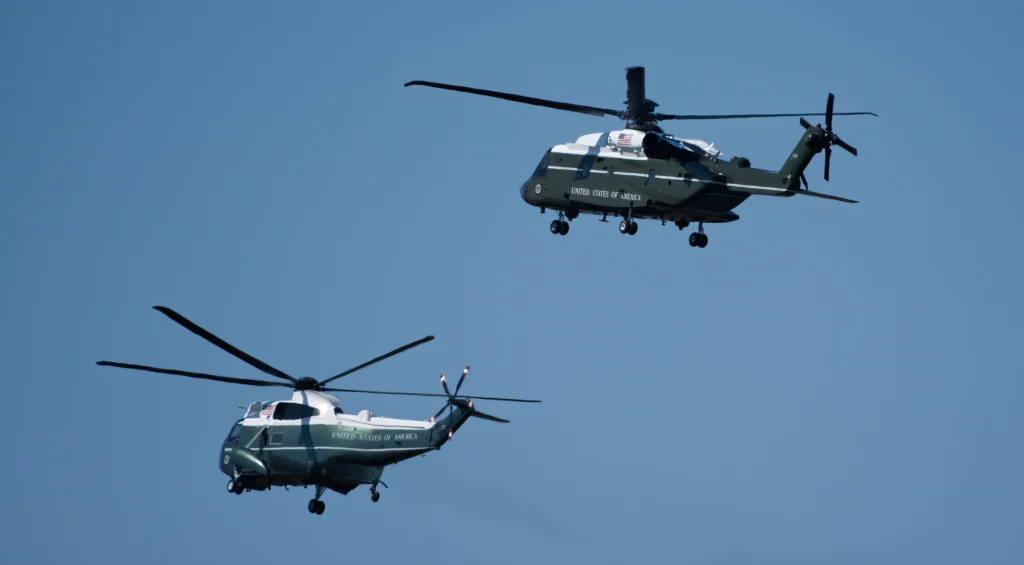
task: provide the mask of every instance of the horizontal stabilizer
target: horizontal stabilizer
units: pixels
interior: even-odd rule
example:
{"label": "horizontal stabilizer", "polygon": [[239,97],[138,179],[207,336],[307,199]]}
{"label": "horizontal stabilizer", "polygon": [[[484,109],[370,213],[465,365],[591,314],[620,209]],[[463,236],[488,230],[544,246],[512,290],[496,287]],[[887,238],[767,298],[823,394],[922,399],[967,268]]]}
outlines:
{"label": "horizontal stabilizer", "polygon": [[471,414],[471,416],[479,417],[485,419],[497,422],[504,423],[509,423],[509,420],[504,419],[500,418],[478,411],[474,409]]}
{"label": "horizontal stabilizer", "polygon": [[844,198],[837,196],[814,192],[807,190],[797,190],[795,194],[800,194],[826,199],[834,200],[843,202],[848,203],[858,203],[858,201]]}

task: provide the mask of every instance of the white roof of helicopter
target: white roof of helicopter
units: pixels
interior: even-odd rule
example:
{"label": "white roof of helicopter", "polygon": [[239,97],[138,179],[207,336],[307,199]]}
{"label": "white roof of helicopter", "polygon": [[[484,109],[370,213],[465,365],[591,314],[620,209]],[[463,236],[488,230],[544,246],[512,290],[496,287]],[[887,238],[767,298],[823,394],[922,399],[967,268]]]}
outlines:
{"label": "white roof of helicopter", "polygon": [[[612,158],[643,160],[647,159],[642,150],[622,149],[613,145],[609,145],[610,138],[623,134],[630,136],[635,136],[637,140],[641,140],[646,133],[638,130],[626,129],[591,133],[580,136],[575,142],[557,145],[550,150],[555,153],[559,153],[580,155],[593,154],[594,147],[598,149],[598,156]],[[660,134],[666,139],[677,142],[692,151],[710,156],[720,156],[721,152],[710,143],[699,139],[688,139],[676,138],[670,134]]]}
{"label": "white roof of helicopter", "polygon": [[340,420],[357,425],[361,424],[376,427],[384,427],[430,429],[435,423],[427,420],[412,420],[389,418],[374,415],[368,410],[363,410],[356,414],[335,413],[335,408],[340,408],[340,400],[332,394],[316,391],[294,391],[290,400],[278,400],[252,403],[244,416],[243,425],[263,425],[264,421],[271,420],[277,405],[283,402],[290,402],[309,406],[318,409],[320,414],[314,418],[320,419],[324,417],[335,420]]}

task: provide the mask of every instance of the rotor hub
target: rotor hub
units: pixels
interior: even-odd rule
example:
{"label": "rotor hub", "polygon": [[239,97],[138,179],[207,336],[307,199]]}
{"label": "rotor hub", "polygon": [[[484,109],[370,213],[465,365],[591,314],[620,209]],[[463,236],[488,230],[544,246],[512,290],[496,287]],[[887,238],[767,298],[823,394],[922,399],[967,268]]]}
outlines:
{"label": "rotor hub", "polygon": [[309,376],[305,376],[298,379],[295,385],[295,390],[299,391],[312,390],[317,390],[319,383],[319,381]]}

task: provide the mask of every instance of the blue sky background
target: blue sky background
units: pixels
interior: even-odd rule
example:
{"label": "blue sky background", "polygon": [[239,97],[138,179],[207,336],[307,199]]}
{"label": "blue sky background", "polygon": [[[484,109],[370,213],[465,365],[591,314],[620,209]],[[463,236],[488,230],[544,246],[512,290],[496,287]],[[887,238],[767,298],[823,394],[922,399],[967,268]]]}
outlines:
{"label": "blue sky background", "polygon": [[[11,563],[64,563],[97,557],[108,563],[226,562],[240,558],[399,563],[451,559],[493,563],[650,560],[711,564],[1020,563],[1024,556],[1022,370],[1021,188],[1017,180],[1021,142],[1020,3],[695,3],[549,2],[481,3],[57,2],[5,2],[0,9],[0,244],[6,441],[0,475],[5,521],[0,540]],[[549,146],[620,126],[620,122],[401,84],[414,79],[449,82],[605,107],[621,107],[630,65],[647,67],[647,95],[674,113],[822,112],[831,90],[838,111],[871,110],[881,117],[836,117],[835,130],[861,154],[834,153],[829,184],[818,157],[806,173],[812,189],[859,199],[856,206],[808,198],[753,197],[737,209],[740,222],[708,228],[708,249],[690,249],[685,231],[645,221],[631,238],[590,216],[576,220],[566,238],[548,233],[551,218],[522,203],[516,190]],[[365,486],[344,497],[328,493],[323,517],[306,512],[310,489],[230,496],[216,465],[217,448],[242,405],[269,398],[264,390],[96,367],[103,358],[256,378],[255,371],[149,308],[169,305],[238,346],[290,373],[326,377],[428,333],[438,340],[344,379],[349,387],[440,392],[437,376],[472,365],[465,392],[543,398],[543,405],[480,404],[513,424],[472,421],[444,451],[388,469],[380,503],[372,504]],[[778,168],[802,132],[796,118],[671,123],[676,135],[701,138],[764,167]],[[399,417],[427,418],[440,404],[432,400],[351,395],[343,405]]]}

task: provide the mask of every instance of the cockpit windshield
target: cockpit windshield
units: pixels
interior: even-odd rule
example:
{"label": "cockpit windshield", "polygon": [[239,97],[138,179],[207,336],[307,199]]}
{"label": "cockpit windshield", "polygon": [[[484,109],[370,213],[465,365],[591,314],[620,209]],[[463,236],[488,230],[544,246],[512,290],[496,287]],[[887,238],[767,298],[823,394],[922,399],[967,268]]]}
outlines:
{"label": "cockpit windshield", "polygon": [[241,421],[236,422],[230,431],[226,439],[226,443],[234,443],[240,436],[241,431],[242,427]]}
{"label": "cockpit windshield", "polygon": [[548,162],[550,153],[546,153],[541,159],[532,175],[534,177],[545,177],[548,169]]}
{"label": "cockpit windshield", "polygon": [[245,417],[247,419],[254,419],[263,416],[269,415],[268,409],[271,404],[273,404],[273,401],[264,401],[263,403],[255,402],[250,405]]}

